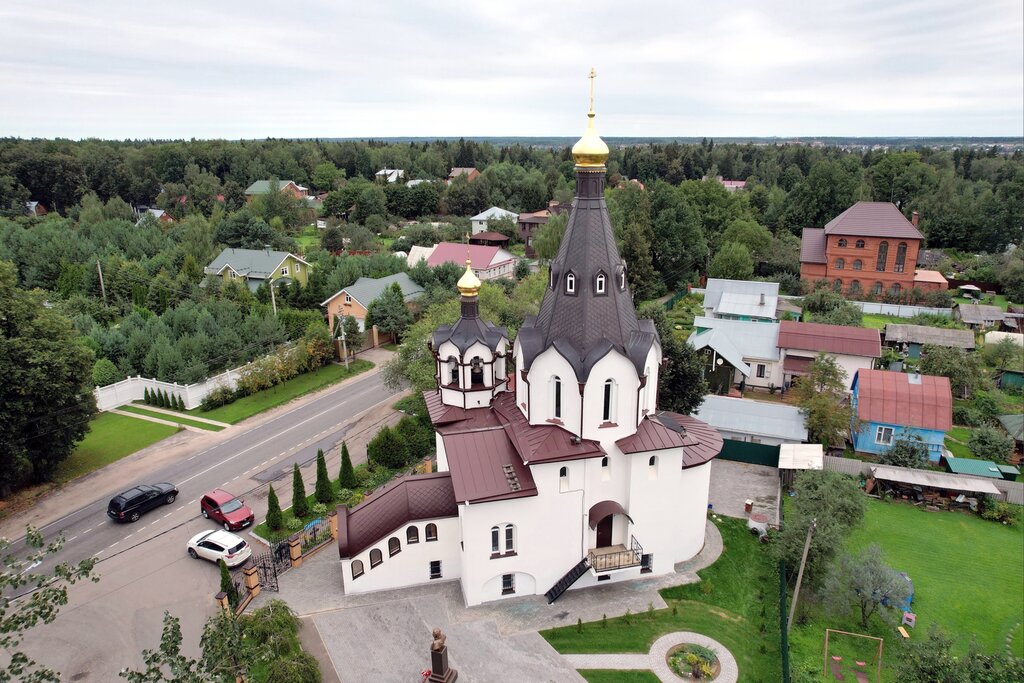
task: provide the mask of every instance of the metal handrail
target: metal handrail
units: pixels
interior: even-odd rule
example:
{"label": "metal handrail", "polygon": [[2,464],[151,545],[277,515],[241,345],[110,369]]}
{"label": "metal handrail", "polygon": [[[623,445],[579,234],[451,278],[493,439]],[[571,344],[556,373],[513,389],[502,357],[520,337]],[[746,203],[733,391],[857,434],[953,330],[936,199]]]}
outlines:
{"label": "metal handrail", "polygon": [[631,536],[630,549],[609,553],[598,554],[593,551],[589,552],[587,558],[591,568],[596,572],[607,571],[638,566],[642,564],[643,549],[635,537]]}

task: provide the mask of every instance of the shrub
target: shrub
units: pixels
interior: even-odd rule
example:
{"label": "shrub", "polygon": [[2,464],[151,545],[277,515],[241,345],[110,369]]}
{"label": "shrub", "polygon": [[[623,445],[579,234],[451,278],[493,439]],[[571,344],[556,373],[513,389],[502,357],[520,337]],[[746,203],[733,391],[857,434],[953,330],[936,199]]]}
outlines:
{"label": "shrub", "polygon": [[292,512],[295,517],[300,518],[307,516],[309,512],[309,505],[306,496],[304,485],[298,463],[293,464],[293,487]]}
{"label": "shrub", "polygon": [[884,464],[901,467],[916,468],[922,468],[928,461],[928,453],[927,448],[920,437],[916,435],[911,435],[896,439],[894,443],[888,450],[881,454],[880,461]]}
{"label": "shrub", "polygon": [[395,431],[388,426],[384,426],[367,445],[367,457],[371,462],[388,468],[397,469],[406,465],[409,459],[409,453],[407,444]]}
{"label": "shrub", "polygon": [[220,571],[220,590],[227,594],[228,601],[232,608],[237,606],[240,598],[238,588],[231,576],[230,571],[223,559],[219,559],[218,563]]}
{"label": "shrub", "polygon": [[92,371],[92,382],[94,386],[106,386],[117,382],[123,377],[122,373],[116,367],[113,362],[105,358],[101,358],[95,362]]}
{"label": "shrub", "polygon": [[294,517],[290,517],[285,524],[286,529],[291,532],[296,532],[303,528],[305,524],[302,519]]}
{"label": "shrub", "polygon": [[225,386],[218,386],[209,393],[202,401],[200,405],[201,410],[208,411],[234,402],[238,397],[237,392],[229,387]]}
{"label": "shrub", "polygon": [[408,459],[417,460],[424,458],[435,450],[435,441],[434,432],[422,424],[418,419],[406,416],[399,421],[394,430],[399,438],[406,444]]}
{"label": "shrub", "polygon": [[273,530],[277,531],[281,529],[283,525],[282,513],[277,495],[271,484],[268,494],[268,509],[266,519],[268,526]]}
{"label": "shrub", "polygon": [[322,449],[318,449],[317,453],[315,494],[314,495],[316,502],[326,505],[334,501],[334,490],[328,473],[324,454]]}
{"label": "shrub", "polygon": [[993,500],[987,500],[984,505],[981,515],[984,519],[1000,522],[1006,524],[1014,524],[1017,520],[1019,515],[1019,511],[1005,501]]}
{"label": "shrub", "polygon": [[311,509],[314,515],[318,517],[323,517],[328,513],[330,509],[328,505],[323,503],[318,502],[312,505]]}
{"label": "shrub", "polygon": [[148,387],[144,388],[144,393],[143,402],[146,404],[152,404],[152,396]]}
{"label": "shrub", "polygon": [[972,427],[981,426],[984,422],[984,416],[977,410],[968,406],[956,405],[953,409],[953,420],[954,424]]}
{"label": "shrub", "polygon": [[977,428],[973,431],[968,442],[968,446],[976,457],[986,460],[1002,461],[1006,459],[1013,447],[1013,442],[1012,438],[993,427],[985,425]]}
{"label": "shrub", "polygon": [[353,489],[357,487],[357,482],[355,474],[347,447],[347,444],[343,441],[341,451],[341,462],[339,478],[339,486],[343,489]]}
{"label": "shrub", "polygon": [[311,655],[303,651],[297,651],[287,656],[274,659],[269,668],[266,679],[266,683],[320,683],[322,679],[317,660]]}

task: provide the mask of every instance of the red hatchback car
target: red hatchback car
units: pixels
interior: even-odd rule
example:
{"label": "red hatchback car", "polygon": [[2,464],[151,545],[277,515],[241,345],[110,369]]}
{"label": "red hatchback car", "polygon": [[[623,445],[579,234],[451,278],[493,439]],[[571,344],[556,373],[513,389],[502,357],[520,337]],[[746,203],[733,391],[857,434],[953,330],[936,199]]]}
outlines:
{"label": "red hatchback car", "polygon": [[244,502],[228,492],[221,489],[216,489],[207,493],[200,499],[201,511],[202,516],[222,524],[223,528],[228,531],[240,530],[254,523],[254,513]]}

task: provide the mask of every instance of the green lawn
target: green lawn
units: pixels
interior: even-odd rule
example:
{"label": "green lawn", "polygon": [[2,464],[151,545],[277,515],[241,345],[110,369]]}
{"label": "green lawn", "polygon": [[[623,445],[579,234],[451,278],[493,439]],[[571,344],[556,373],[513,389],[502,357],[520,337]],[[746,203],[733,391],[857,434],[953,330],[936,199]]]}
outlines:
{"label": "green lawn", "polygon": [[908,324],[912,321],[908,318],[876,314],[865,313],[863,316],[863,327],[882,330],[888,324]]}
{"label": "green lawn", "polygon": [[984,305],[991,305],[1000,307],[1004,311],[1006,311],[1008,307],[1008,301],[1004,295],[995,295],[994,297],[984,296],[981,301],[971,298],[959,296],[954,298],[954,303],[964,303],[968,304],[975,303],[980,303]]}
{"label": "green lawn", "polygon": [[[704,634],[722,643],[736,657],[740,671],[740,681],[752,683],[773,683],[780,679],[781,665],[779,649],[777,575],[768,547],[760,545],[746,530],[744,520],[722,518],[717,522],[726,548],[715,565],[699,572],[701,583],[663,589],[661,593],[669,608],[633,615],[628,624],[622,616],[584,624],[581,634],[574,625],[541,631],[541,635],[560,653],[592,653],[647,652],[657,637],[673,631],[691,631]],[[619,672],[601,672],[593,681],[629,681],[649,679],[625,678]]]}
{"label": "green lawn", "polygon": [[305,373],[274,387],[237,400],[230,404],[208,411],[194,409],[187,412],[196,416],[233,424],[259,413],[281,405],[293,399],[371,369],[375,365],[367,360],[358,359],[350,362],[350,370],[346,371],[343,365],[332,364],[324,366],[312,372]]}
{"label": "green lawn", "polygon": [[59,482],[65,482],[93,471],[120,459],[176,433],[177,428],[110,413],[100,413],[90,423],[89,431],[70,456],[58,468],[57,478]]}
{"label": "green lawn", "polygon": [[161,419],[177,423],[210,431],[221,431],[223,427],[189,419],[183,415],[170,415],[159,412],[147,410],[144,407],[131,405],[119,406],[119,410]]}
{"label": "green lawn", "polygon": [[319,247],[321,242],[320,231],[314,226],[303,228],[300,235],[294,239],[301,252],[305,253],[308,249]]}
{"label": "green lawn", "polygon": [[968,446],[955,440],[954,440],[947,436],[944,441],[946,448],[953,453],[954,457],[973,458],[974,456]]}
{"label": "green lawn", "polygon": [[660,680],[653,672],[645,670],[584,670],[582,669],[577,671],[584,679],[590,683],[659,683]]}
{"label": "green lawn", "polygon": [[[854,551],[875,542],[881,545],[887,564],[909,574],[915,586],[913,609],[917,616],[917,627],[910,630],[912,638],[922,638],[932,624],[938,624],[952,637],[958,652],[965,652],[972,637],[976,637],[981,648],[993,652],[1005,647],[1007,634],[1014,632],[1013,653],[1024,657],[1024,639],[1020,625],[1024,611],[1024,528],[1004,526],[966,513],[946,512],[931,513],[910,505],[870,500],[864,525],[851,536],[847,545]],[[809,623],[794,626],[790,640],[794,671],[801,664],[820,668],[824,629],[828,627],[864,633],[857,620],[831,618],[812,608]],[[884,637],[883,680],[892,681],[891,663],[898,659],[902,643],[893,629],[875,621],[866,633]],[[852,654],[855,650],[854,639],[839,644]],[[861,645],[856,654],[863,657],[866,652]]]}

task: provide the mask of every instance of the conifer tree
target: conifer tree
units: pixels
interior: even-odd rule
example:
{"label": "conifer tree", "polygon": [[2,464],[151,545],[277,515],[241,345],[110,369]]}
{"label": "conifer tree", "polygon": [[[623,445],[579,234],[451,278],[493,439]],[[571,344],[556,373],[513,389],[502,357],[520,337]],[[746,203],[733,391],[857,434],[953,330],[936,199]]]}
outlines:
{"label": "conifer tree", "polygon": [[318,449],[317,456],[317,474],[315,488],[315,498],[318,503],[329,504],[334,501],[334,492],[328,472],[324,454],[322,449]]}
{"label": "conifer tree", "polygon": [[147,386],[144,390],[144,394],[143,401],[146,405],[151,404],[151,400],[152,402],[150,391],[148,387]]}
{"label": "conifer tree", "polygon": [[353,489],[357,487],[357,482],[349,453],[347,448],[347,444],[343,441],[341,452],[341,464],[339,482],[340,487],[344,489]]}
{"label": "conifer tree", "polygon": [[275,531],[280,530],[283,526],[283,517],[278,498],[271,484],[268,494],[268,509],[266,519],[268,526]]}
{"label": "conifer tree", "polygon": [[218,563],[220,571],[220,590],[227,594],[229,604],[233,607],[237,606],[239,602],[239,592],[237,587],[232,579],[229,569],[223,559],[219,559]]}
{"label": "conifer tree", "polygon": [[298,463],[295,463],[293,467],[293,490],[292,509],[293,515],[297,518],[305,517],[309,512],[309,507],[301,474]]}

